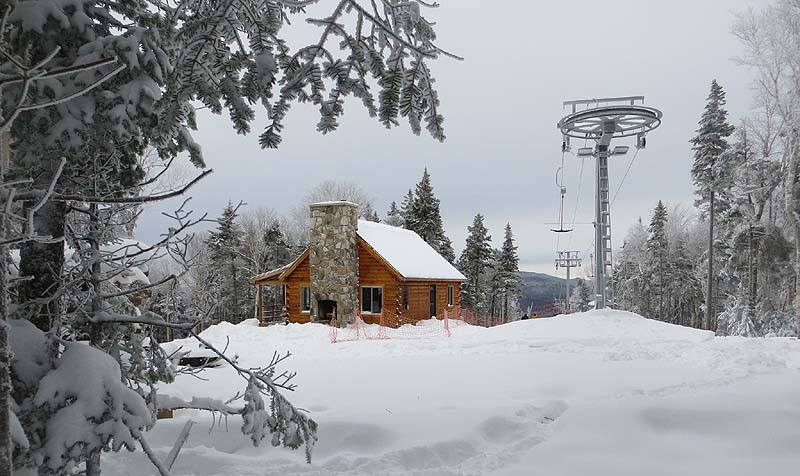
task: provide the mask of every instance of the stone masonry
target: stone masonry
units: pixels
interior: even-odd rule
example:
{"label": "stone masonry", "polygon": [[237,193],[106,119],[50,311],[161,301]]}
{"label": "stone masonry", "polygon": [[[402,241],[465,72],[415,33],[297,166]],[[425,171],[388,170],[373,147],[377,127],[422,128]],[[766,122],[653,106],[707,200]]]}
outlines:
{"label": "stone masonry", "polygon": [[358,306],[359,267],[358,252],[356,237],[359,206],[350,202],[341,201],[314,204],[310,206],[309,240],[310,279],[312,314],[314,320],[320,319],[318,305],[320,300],[336,300],[338,325],[342,326],[352,322]]}

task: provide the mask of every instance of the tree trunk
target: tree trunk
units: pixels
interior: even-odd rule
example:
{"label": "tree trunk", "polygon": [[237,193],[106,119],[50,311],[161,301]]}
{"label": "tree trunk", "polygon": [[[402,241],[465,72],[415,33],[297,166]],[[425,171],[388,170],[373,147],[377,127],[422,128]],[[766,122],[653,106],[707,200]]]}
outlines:
{"label": "tree trunk", "polygon": [[[22,307],[22,316],[28,319],[44,332],[49,331],[53,320],[60,314],[61,300],[54,297],[61,284],[62,273],[64,261],[64,243],[38,243],[32,241],[22,244],[20,252],[20,276],[31,276],[35,278],[20,283],[19,292],[19,300]],[[66,202],[46,202],[34,218],[34,230],[39,235],[55,238],[63,238],[66,215]]]}
{"label": "tree trunk", "polygon": [[749,295],[748,306],[750,314],[750,318],[755,322],[758,297],[758,264],[759,242],[756,238],[752,226],[750,228],[750,238],[749,269]]}
{"label": "tree trunk", "polygon": [[86,462],[86,476],[100,476],[101,472],[100,459],[101,455],[98,450],[90,455]]}
{"label": "tree trunk", "polygon": [[711,329],[715,307],[713,292],[713,273],[714,229],[715,197],[713,189],[710,193],[709,220],[708,253],[707,293],[705,318],[703,324],[703,328],[710,331]]}
{"label": "tree trunk", "polygon": [[659,306],[658,321],[664,321],[663,308],[664,286],[663,259],[659,264]]}
{"label": "tree trunk", "polygon": [[[10,259],[8,246],[0,245],[0,475],[10,475],[12,468],[12,446],[10,434],[10,424],[11,362],[8,319],[8,263]],[[4,180],[6,160],[6,133],[0,133],[0,183]],[[4,212],[0,211],[0,241],[7,239],[7,218]],[[5,6],[5,1],[0,3]]]}
{"label": "tree trunk", "polygon": [[[89,230],[87,239],[91,252],[91,269],[90,282],[93,293],[91,304],[92,318],[96,317],[103,309],[102,291],[101,287],[103,280],[101,264],[101,226],[99,214],[99,205],[92,203],[89,207]],[[101,476],[101,466],[100,461],[101,451],[97,449],[90,453],[86,462],[86,476]],[[90,340],[91,345],[102,350],[101,332],[103,327],[99,324],[91,323]],[[97,196],[96,181],[92,190]],[[95,182],[98,173],[95,169]]]}

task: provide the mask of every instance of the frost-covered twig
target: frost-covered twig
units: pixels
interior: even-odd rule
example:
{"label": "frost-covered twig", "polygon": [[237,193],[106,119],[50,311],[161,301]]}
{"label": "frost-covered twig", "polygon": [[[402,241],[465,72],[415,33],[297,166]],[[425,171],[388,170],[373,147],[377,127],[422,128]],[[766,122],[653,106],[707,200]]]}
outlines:
{"label": "frost-covered twig", "polygon": [[188,420],[184,426],[175,443],[172,449],[165,460],[164,464],[168,470],[171,470],[174,463],[187,440],[189,436],[191,429],[195,422],[192,420]]}
{"label": "frost-covered twig", "polygon": [[154,452],[145,438],[143,434],[139,434],[137,439],[138,439],[143,450],[153,464],[159,472],[160,476],[171,476],[169,469],[162,463]]}
{"label": "frost-covered twig", "polygon": [[74,201],[87,203],[106,204],[132,204],[149,203],[166,200],[172,198],[183,195],[191,188],[213,172],[213,169],[207,169],[181,188],[173,191],[157,195],[126,197],[121,197],[117,198],[111,197],[95,197],[83,195],[71,194],[54,194],[51,200],[62,201]]}
{"label": "frost-covered twig", "polygon": [[[263,432],[268,429],[276,436],[282,436],[284,445],[295,448],[305,445],[307,462],[310,462],[313,446],[316,441],[317,424],[292,404],[280,393],[281,389],[292,390],[276,382],[270,377],[272,368],[256,369],[246,369],[240,366],[233,360],[227,357],[195,332],[191,330],[191,335],[226,362],[244,378],[248,380],[248,390],[245,394],[246,403],[245,410],[245,430],[251,434],[255,445],[265,436]],[[272,417],[264,419],[266,410],[262,399],[254,393],[266,392],[272,398]]]}
{"label": "frost-covered twig", "polygon": [[230,415],[241,415],[244,411],[244,407],[233,407],[218,399],[194,397],[189,401],[172,396],[163,394],[157,394],[157,407],[162,410],[175,410],[182,409],[201,410]]}
{"label": "frost-covered twig", "polygon": [[158,318],[129,315],[107,312],[102,312],[89,318],[89,322],[93,324],[110,324],[114,323],[151,325],[161,327],[168,327],[173,329],[190,330],[197,326],[198,322],[184,323],[170,323]]}

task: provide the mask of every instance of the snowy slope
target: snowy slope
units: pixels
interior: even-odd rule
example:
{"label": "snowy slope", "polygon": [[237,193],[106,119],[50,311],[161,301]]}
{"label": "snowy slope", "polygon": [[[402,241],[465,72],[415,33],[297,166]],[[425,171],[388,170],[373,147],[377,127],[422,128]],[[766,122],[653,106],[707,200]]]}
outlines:
{"label": "snowy slope", "polygon": [[[487,330],[463,325],[453,328],[453,336],[414,340],[362,341],[330,344],[326,326],[311,324],[257,328],[252,320],[237,326],[222,324],[205,331],[204,337],[222,346],[230,338],[228,354],[236,353],[244,365],[264,364],[276,349],[295,353],[285,367],[297,370],[299,389],[290,396],[295,404],[310,411],[321,427],[312,465],[303,464],[302,453],[264,446],[256,448],[239,431],[242,422],[235,418],[211,428],[210,415],[185,410],[172,420],[162,420],[147,436],[163,457],[188,417],[199,422],[174,468],[174,475],[461,475],[741,475],[794,475],[800,459],[800,342],[788,339],[715,338],[712,334],[652,321],[628,313],[603,311],[548,319],[521,321]],[[196,394],[228,399],[243,386],[227,367],[207,370],[208,383],[188,376],[161,390],[187,399]],[[106,455],[105,475],[153,475],[143,454]]]}

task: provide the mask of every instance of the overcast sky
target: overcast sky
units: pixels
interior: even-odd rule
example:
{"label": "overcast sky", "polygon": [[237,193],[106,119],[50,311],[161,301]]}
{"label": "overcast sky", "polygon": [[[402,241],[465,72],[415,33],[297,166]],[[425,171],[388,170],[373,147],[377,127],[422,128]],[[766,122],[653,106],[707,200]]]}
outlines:
{"label": "overcast sky", "polygon": [[[249,208],[269,207],[286,214],[312,186],[326,179],[354,181],[371,195],[382,217],[392,199],[400,202],[405,192],[419,180],[425,167],[429,169],[448,233],[459,253],[475,213],[484,214],[496,246],[501,244],[504,224],[510,221],[518,243],[521,269],[555,274],[553,260],[557,246],[580,250],[587,263],[593,235],[592,226],[578,226],[570,238],[562,236],[560,244],[545,222],[557,221],[559,194],[553,178],[561,159],[561,138],[555,123],[568,112],[561,107],[562,100],[644,94],[647,105],[664,111],[664,125],[648,136],[648,148],[639,154],[612,210],[614,243],[619,247],[629,225],[641,215],[646,221],[659,198],[672,205],[692,202],[690,138],[696,128],[712,79],[716,78],[727,92],[732,121],[737,122],[751,106],[751,71],[734,64],[741,47],[729,32],[737,11],[768,4],[768,0],[673,0],[666,2],[619,0],[522,1],[438,0],[442,7],[428,16],[436,21],[440,45],[467,58],[463,63],[444,58],[433,63],[448,139],[442,144],[425,135],[414,136],[406,124],[389,131],[370,118],[356,101],[348,101],[339,132],[324,136],[316,132],[317,113],[313,107],[295,106],[286,124],[283,144],[279,150],[260,150],[257,137],[265,122],[256,123],[253,135],[237,136],[225,118],[202,113],[196,138],[202,145],[208,166],[216,172],[192,190],[192,208],[217,217],[228,200],[246,202]],[[138,238],[154,240],[169,222],[159,216],[159,210],[175,208],[174,200],[148,209],[140,221]],[[593,221],[593,161],[587,160],[577,208],[577,222]],[[580,159],[566,156],[567,218],[576,205]],[[611,191],[615,191],[632,155],[610,160]]]}

